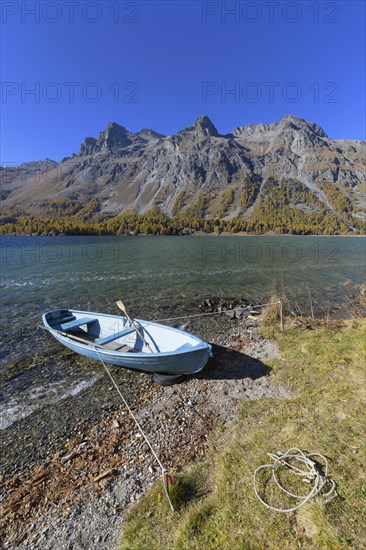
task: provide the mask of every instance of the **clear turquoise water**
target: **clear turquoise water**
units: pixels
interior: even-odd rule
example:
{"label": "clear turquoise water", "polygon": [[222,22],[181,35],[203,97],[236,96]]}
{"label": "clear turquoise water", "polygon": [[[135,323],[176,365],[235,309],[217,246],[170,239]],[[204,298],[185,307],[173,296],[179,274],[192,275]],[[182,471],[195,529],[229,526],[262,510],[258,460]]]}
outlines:
{"label": "clear turquoise water", "polygon": [[308,287],[324,307],[335,293],[342,293],[342,286],[347,280],[357,284],[363,282],[365,263],[365,239],[346,237],[209,237],[2,237],[0,241],[2,263],[1,302],[2,320],[37,318],[46,310],[62,306],[109,310],[115,300],[121,298],[141,312],[152,302],[214,296],[243,296],[250,299],[267,299],[273,281],[283,284],[300,298],[308,293]]}

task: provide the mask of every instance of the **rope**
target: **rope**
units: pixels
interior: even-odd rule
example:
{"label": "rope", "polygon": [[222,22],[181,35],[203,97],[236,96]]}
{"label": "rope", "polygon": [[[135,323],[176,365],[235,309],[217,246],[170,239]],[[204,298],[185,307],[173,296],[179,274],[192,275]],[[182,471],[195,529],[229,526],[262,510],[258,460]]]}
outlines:
{"label": "rope", "polygon": [[154,322],[158,322],[174,320],[191,318],[198,317],[214,315],[217,315],[225,313],[224,311],[220,312],[210,312],[201,314],[187,315],[176,317],[167,318],[155,320]]}
{"label": "rope", "polygon": [[[328,461],[321,453],[305,453],[301,450],[297,448],[292,448],[284,453],[278,450],[277,454],[268,453],[268,456],[273,460],[273,464],[264,464],[255,469],[253,480],[254,492],[261,503],[271,510],[285,513],[294,511],[300,508],[304,505],[312,498],[319,495],[325,499],[322,503],[327,504],[337,497],[336,483],[328,476]],[[257,487],[257,476],[258,472],[267,468],[271,469],[274,482],[281,491],[289,496],[302,501],[297,505],[289,509],[275,507],[263,500],[259,494]],[[307,495],[302,495],[294,494],[283,486],[279,480],[278,476],[279,466],[285,467],[295,475],[302,477],[304,482],[312,484],[312,488]],[[309,457],[317,457],[324,462],[324,475],[316,462]],[[321,493],[327,484],[331,488],[325,493]],[[299,466],[293,465],[294,460]]]}
{"label": "rope", "polygon": [[147,436],[144,432],[141,426],[128,404],[116,383],[104,361],[96,347],[94,347],[97,354],[104,367],[104,368],[115,388],[128,411],[138,428],[140,432],[151,451],[162,472],[162,477],[165,494],[169,503],[172,512],[174,512],[174,508],[169,495],[168,488],[168,480],[171,479],[166,468],[165,468],[151,444]]}
{"label": "rope", "polygon": [[[233,311],[237,308],[234,308],[230,310],[204,313],[200,314],[188,315],[188,314],[183,316],[167,318],[155,320],[154,322],[160,322],[174,320],[184,319],[198,317],[214,315],[220,315],[225,314],[228,312]],[[277,305],[281,303],[281,299],[279,301],[271,303],[259,304],[254,305],[246,306],[242,309],[254,309],[259,307],[263,307],[271,305]]]}

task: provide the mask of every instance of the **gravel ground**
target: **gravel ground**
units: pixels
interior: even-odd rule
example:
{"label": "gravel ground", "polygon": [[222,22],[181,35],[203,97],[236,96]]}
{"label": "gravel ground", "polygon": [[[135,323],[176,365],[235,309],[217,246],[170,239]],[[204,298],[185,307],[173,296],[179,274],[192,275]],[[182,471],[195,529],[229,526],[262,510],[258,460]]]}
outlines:
{"label": "gravel ground", "polygon": [[[124,514],[129,505],[137,501],[160,476],[160,470],[132,419],[118,400],[118,396],[105,375],[76,398],[65,399],[50,410],[42,410],[28,417],[26,436],[21,429],[5,431],[4,468],[0,498],[0,528],[2,532],[0,546],[5,549],[79,550],[84,549],[114,549],[121,536]],[[272,383],[266,362],[278,354],[275,342],[263,339],[258,332],[258,321],[253,313],[248,316],[238,313],[239,319],[230,319],[231,315],[198,318],[185,326],[187,330],[203,337],[214,344],[214,356],[202,372],[179,385],[164,387],[153,384],[149,375],[130,373],[123,380],[128,400],[160,459],[172,473],[177,472],[189,461],[204,457],[212,440],[212,431],[215,426],[230,423],[237,418],[239,400],[266,397],[289,398],[287,389],[277,387]],[[203,304],[205,310],[214,310],[218,304]],[[117,369],[112,371],[118,380]],[[140,384],[134,383],[138,375]]]}

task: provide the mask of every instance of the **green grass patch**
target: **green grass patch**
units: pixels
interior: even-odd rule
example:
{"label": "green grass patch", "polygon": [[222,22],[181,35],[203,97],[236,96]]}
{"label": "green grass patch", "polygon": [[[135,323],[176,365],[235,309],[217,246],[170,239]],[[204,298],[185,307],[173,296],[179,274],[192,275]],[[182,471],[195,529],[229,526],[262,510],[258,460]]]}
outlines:
{"label": "green grass patch", "polygon": [[[360,549],[366,546],[363,527],[366,522],[366,480],[363,472],[364,450],[365,350],[364,338],[366,323],[362,321],[338,323],[336,327],[295,328],[278,337],[280,348],[280,359],[271,362],[273,383],[289,387],[294,398],[286,400],[262,398],[256,401],[242,401],[240,418],[220,448],[208,456],[205,463],[189,465],[177,478],[172,495],[177,510],[170,513],[161,484],[154,486],[140,502],[131,509],[127,517],[120,549],[218,549],[223,550],[268,548],[273,549],[299,548],[318,549]],[[325,455],[329,462],[329,475],[337,482],[339,497],[327,506],[318,499],[314,499],[296,512],[284,514],[268,510],[256,499],[253,489],[253,475],[255,468],[261,464],[270,462],[266,452],[284,451],[291,447],[297,447],[309,452],[316,451]],[[294,504],[272,493],[270,485],[263,484],[267,498],[277,498],[276,504]]]}

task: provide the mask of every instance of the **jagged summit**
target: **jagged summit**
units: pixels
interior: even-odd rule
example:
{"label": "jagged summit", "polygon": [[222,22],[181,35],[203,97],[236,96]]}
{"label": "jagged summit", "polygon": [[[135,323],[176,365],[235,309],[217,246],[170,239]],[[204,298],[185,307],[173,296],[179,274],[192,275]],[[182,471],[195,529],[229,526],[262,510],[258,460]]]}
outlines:
{"label": "jagged summit", "polygon": [[123,126],[115,122],[109,122],[106,127],[104,131],[113,132],[121,132],[121,131],[126,133],[127,131],[127,129]]}
{"label": "jagged summit", "polygon": [[127,148],[137,142],[152,142],[165,137],[163,134],[160,134],[151,129],[145,128],[135,133],[130,132],[124,127],[115,122],[109,122],[104,130],[100,132],[98,138],[88,137],[85,138],[80,147],[78,153],[79,156],[87,156],[102,152],[106,152],[120,149]]}
{"label": "jagged summit", "polygon": [[315,134],[320,137],[328,137],[324,130],[319,126],[316,123],[307,121],[301,118],[297,117],[293,115],[285,115],[282,119],[278,124],[280,126],[298,130],[307,130]]}
{"label": "jagged summit", "polygon": [[214,125],[210,119],[207,115],[201,115],[195,120],[194,127],[198,129],[201,129],[205,131],[210,135],[217,136],[219,135],[219,133]]}
{"label": "jagged summit", "polygon": [[219,137],[220,135],[216,128],[210,119],[207,115],[200,115],[195,121],[193,125],[186,128],[177,133],[179,135],[189,133],[194,134],[198,137],[210,136],[213,137]]}
{"label": "jagged summit", "polygon": [[291,131],[289,132],[300,131],[304,131],[309,133],[313,133],[319,137],[328,137],[322,128],[315,123],[307,121],[294,115],[287,114],[278,122],[272,122],[266,125],[262,123],[256,124],[251,123],[245,126],[236,127],[232,132],[234,136],[238,137],[241,136],[255,136],[255,137],[276,132]]}
{"label": "jagged summit", "polygon": [[110,122],[103,131],[99,133],[97,142],[109,141],[111,145],[112,143],[116,144],[120,141],[124,141],[128,133],[128,131],[125,127],[118,124],[114,122]]}
{"label": "jagged summit", "polygon": [[114,122],[110,122],[102,132],[100,132],[98,138],[96,139],[92,137],[86,137],[79,148],[78,155],[82,156],[95,154],[104,150],[112,150],[116,147],[123,147],[128,146],[131,142],[128,137],[128,132],[126,128]]}

